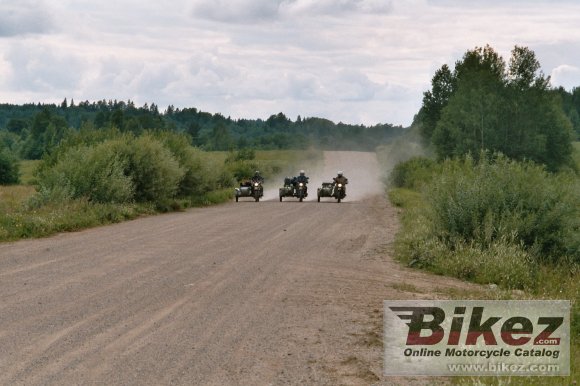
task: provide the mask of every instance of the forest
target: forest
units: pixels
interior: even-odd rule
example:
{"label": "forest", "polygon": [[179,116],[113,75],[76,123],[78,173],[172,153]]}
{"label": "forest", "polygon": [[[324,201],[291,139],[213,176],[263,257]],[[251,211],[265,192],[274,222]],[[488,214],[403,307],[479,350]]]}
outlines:
{"label": "forest", "polygon": [[201,111],[193,107],[180,109],[170,106],[163,112],[154,104],[138,107],[131,101],[103,100],[96,102],[85,101],[76,104],[74,100],[69,101],[65,99],[60,105],[52,104],[28,104],[22,105],[0,104],[0,148],[8,148],[15,155],[25,159],[39,159],[45,153],[56,147],[61,140],[72,132],[84,129],[108,129],[113,127],[122,132],[127,132],[139,135],[146,131],[173,131],[189,135],[193,145],[204,150],[228,150],[248,148],[268,150],[277,149],[302,149],[311,146],[324,149],[345,150],[373,150],[377,143],[383,143],[402,133],[403,127],[389,124],[379,124],[370,126],[335,123],[327,119],[311,117],[307,118],[298,117],[293,121],[281,113],[275,114],[266,119],[234,119],[224,116],[219,113],[213,114]]}

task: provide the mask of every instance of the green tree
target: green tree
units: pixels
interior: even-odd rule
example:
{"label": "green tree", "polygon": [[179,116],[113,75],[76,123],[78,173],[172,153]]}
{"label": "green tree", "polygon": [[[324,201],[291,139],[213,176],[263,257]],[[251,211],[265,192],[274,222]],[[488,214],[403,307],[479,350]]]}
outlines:
{"label": "green tree", "polygon": [[11,118],[6,125],[6,129],[9,131],[17,134],[21,134],[28,127],[28,123],[25,119],[15,118]]}
{"label": "green tree", "polygon": [[133,133],[133,134],[137,135],[141,134],[143,130],[142,129],[140,125],[138,120],[134,117],[128,118],[125,124],[124,129],[127,132]]}
{"label": "green tree", "polygon": [[456,63],[454,78],[451,82],[455,84],[455,88],[452,93],[437,122],[432,138],[436,152],[441,159],[467,153],[478,154],[480,150],[487,148],[495,148],[497,133],[501,124],[500,118],[503,102],[502,88],[504,84],[503,70],[505,69],[505,62],[490,46],[484,48],[477,48],[466,52],[462,60]]}
{"label": "green tree", "polygon": [[94,123],[97,128],[104,128],[108,120],[108,118],[104,111],[99,111],[96,115],[94,121]]}
{"label": "green tree", "polygon": [[120,130],[124,130],[124,116],[123,111],[119,108],[117,108],[112,112],[111,117],[111,125],[115,126],[116,127]]}
{"label": "green tree", "polygon": [[[426,96],[435,95],[434,91],[426,94],[419,119],[426,139],[430,140],[439,159],[472,153],[476,158],[482,149],[498,151],[514,159],[528,159],[546,165],[549,170],[554,171],[566,165],[572,165],[572,125],[565,113],[557,95],[550,90],[549,81],[539,70],[540,66],[533,51],[524,47],[514,47],[507,71],[504,61],[490,46],[467,51],[462,60],[457,62],[450,80],[446,81],[451,85],[449,99],[440,98],[437,104]],[[441,89],[442,70],[434,77],[433,90]],[[435,127],[430,138],[428,131],[434,121]],[[446,72],[445,80],[450,73]]]}
{"label": "green tree", "polygon": [[449,99],[453,92],[455,79],[448,66],[445,63],[440,69],[436,71],[431,81],[432,89],[424,93],[423,104],[418,116],[420,124],[420,131],[422,136],[426,143],[430,142],[437,123],[441,116],[441,112],[447,104]]}
{"label": "green tree", "polygon": [[580,140],[580,115],[576,109],[571,109],[568,115],[571,122],[573,126],[576,140]]}
{"label": "green tree", "polygon": [[0,151],[0,185],[15,184],[19,182],[19,163],[18,159],[5,149]]}
{"label": "green tree", "polygon": [[234,143],[230,133],[227,127],[223,124],[217,124],[213,129],[210,138],[210,145],[212,150],[228,150],[233,148]]}
{"label": "green tree", "polygon": [[266,125],[270,128],[277,130],[283,130],[281,131],[287,130],[290,126],[292,122],[281,112],[277,114],[270,116],[266,121]]}
{"label": "green tree", "polygon": [[65,137],[68,132],[68,124],[65,118],[59,115],[53,114],[49,109],[45,108],[34,116],[30,131],[23,145],[23,157],[29,159],[39,159],[44,154],[55,146],[61,140]]}
{"label": "green tree", "polygon": [[476,77],[484,77],[491,81],[502,82],[505,80],[505,61],[491,46],[487,45],[484,47],[477,47],[473,50],[469,50],[464,54],[463,59],[455,63],[454,77],[459,80]]}
{"label": "green tree", "polygon": [[530,48],[515,46],[512,52],[509,64],[509,78],[510,84],[520,89],[527,89],[535,85],[544,88],[548,86],[548,80],[542,76],[536,76],[541,66],[534,53]]}
{"label": "green tree", "polygon": [[187,127],[186,132],[191,138],[191,142],[193,146],[199,146],[201,143],[200,132],[201,128],[199,124],[195,122],[190,122],[188,126]]}

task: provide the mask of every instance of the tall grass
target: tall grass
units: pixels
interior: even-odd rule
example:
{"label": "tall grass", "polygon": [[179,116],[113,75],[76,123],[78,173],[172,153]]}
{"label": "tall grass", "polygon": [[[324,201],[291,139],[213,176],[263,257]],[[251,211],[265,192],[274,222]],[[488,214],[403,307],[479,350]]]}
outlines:
{"label": "tall grass", "polygon": [[114,223],[135,218],[141,215],[154,213],[155,208],[148,204],[118,204],[89,202],[85,198],[58,202],[49,202],[37,208],[25,207],[6,214],[0,217],[0,241],[7,241],[48,236],[60,232],[76,231],[94,226]]}
{"label": "tall grass", "polygon": [[28,185],[32,185],[36,184],[36,180],[35,175],[36,170],[42,161],[38,160],[22,160],[20,163],[20,180],[21,184]]}
{"label": "tall grass", "polygon": [[428,213],[432,222],[432,232],[438,239],[447,244],[466,243],[484,249],[489,248],[499,240],[502,244],[512,244],[526,251],[537,262],[547,261],[552,262],[568,261],[580,263],[580,193],[576,177],[571,174],[550,174],[541,167],[528,162],[517,162],[500,155],[491,159],[483,158],[476,164],[469,156],[462,160],[449,160],[443,163],[443,170],[424,192],[431,209]]}
{"label": "tall grass", "polygon": [[440,173],[440,166],[434,160],[421,156],[411,158],[405,162],[398,163],[392,170],[389,177],[389,186],[418,190],[430,183],[435,174]]}
{"label": "tall grass", "polygon": [[[516,162],[499,155],[491,158],[483,156],[478,164],[469,157],[459,160],[448,160],[439,166],[422,159],[412,159],[396,167],[394,171],[403,176],[401,185],[421,190],[426,204],[420,213],[414,213],[418,230],[423,229],[425,234],[421,237],[430,239],[453,252],[460,250],[465,254],[465,248],[484,250],[496,248],[500,245],[510,245],[509,253],[531,263],[552,262],[580,263],[580,191],[577,177],[571,173],[550,174],[541,167],[527,162]],[[430,265],[429,253],[421,254],[415,251],[416,263]],[[525,255],[515,252],[521,250]]]}
{"label": "tall grass", "polygon": [[0,217],[17,211],[24,206],[26,202],[36,191],[34,187],[29,185],[11,185],[9,186],[0,186]]}

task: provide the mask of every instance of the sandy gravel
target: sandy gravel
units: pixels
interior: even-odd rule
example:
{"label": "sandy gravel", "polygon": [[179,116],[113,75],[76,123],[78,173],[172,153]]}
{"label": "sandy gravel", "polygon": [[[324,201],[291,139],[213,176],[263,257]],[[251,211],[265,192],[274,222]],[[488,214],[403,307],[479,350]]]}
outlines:
{"label": "sandy gravel", "polygon": [[[467,288],[462,282],[405,269],[390,259],[390,247],[398,226],[396,212],[382,197],[376,158],[372,153],[326,152],[325,163],[312,174],[309,199],[302,203],[292,199],[279,203],[276,195],[258,204],[250,200],[141,219],[120,224],[42,239],[0,245],[0,384],[5,385],[105,385],[299,385],[430,384],[435,380],[383,378],[382,373],[382,303],[383,299],[429,298],[434,288]],[[329,198],[317,204],[315,190],[323,180],[329,180],[341,169],[350,180],[347,200],[340,204]]]}

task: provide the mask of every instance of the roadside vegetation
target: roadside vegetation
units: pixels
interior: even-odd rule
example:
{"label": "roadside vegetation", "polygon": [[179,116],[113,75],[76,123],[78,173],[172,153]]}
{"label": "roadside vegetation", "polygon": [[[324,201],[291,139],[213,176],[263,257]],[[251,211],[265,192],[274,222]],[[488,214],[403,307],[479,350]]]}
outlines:
{"label": "roadside vegetation", "polygon": [[146,132],[138,136],[113,129],[105,130],[83,130],[69,134],[66,138],[40,161],[24,161],[16,165],[21,174],[18,179],[26,184],[0,186],[0,241],[47,236],[58,232],[73,231],[99,225],[117,222],[159,212],[180,210],[190,207],[219,203],[231,199],[235,185],[258,169],[267,178],[272,178],[288,168],[295,167],[299,160],[316,161],[320,153],[314,150],[258,151],[244,149],[227,152],[206,152],[192,146],[188,135],[167,131]]}
{"label": "roadside vegetation", "polygon": [[[572,302],[571,327],[571,378],[545,377],[526,379],[523,384],[553,385],[566,384],[580,374],[580,213],[580,143],[575,141],[574,124],[565,111],[566,103],[559,91],[550,89],[549,80],[541,74],[534,53],[527,48],[515,47],[508,67],[490,46],[468,51],[452,70],[444,65],[434,76],[431,90],[425,93],[423,105],[410,132],[421,133],[414,143],[423,145],[424,151],[411,153],[389,170],[389,200],[401,209],[401,229],[395,241],[395,257],[409,266],[478,283],[485,286],[484,298],[509,299],[566,299]],[[475,384],[522,384],[522,379],[491,378],[461,379],[456,382]],[[473,298],[483,298],[479,292]]]}
{"label": "roadside vegetation", "polygon": [[[580,176],[569,172],[553,174],[536,164],[510,160],[502,155],[487,158],[483,155],[477,163],[469,156],[462,159],[452,159],[439,163],[427,158],[413,158],[396,166],[393,172],[389,198],[394,205],[403,209],[401,215],[401,229],[396,238],[395,255],[404,264],[443,275],[452,276],[484,285],[490,290],[472,295],[477,299],[566,299],[572,301],[571,326],[572,375],[580,371],[580,239]],[[561,378],[543,378],[525,384],[559,385],[566,380]],[[458,298],[467,298],[470,294],[459,294]],[[487,380],[485,384],[498,384]]]}
{"label": "roadside vegetation", "polygon": [[[437,163],[427,158],[414,158],[396,166],[392,174],[393,188],[389,192],[390,200],[397,206],[405,208],[402,219],[404,229],[396,240],[397,255],[410,266],[423,268],[483,284],[496,284],[506,289],[543,290],[547,283],[540,280],[544,268],[557,268],[566,272],[579,274],[580,252],[580,179],[573,173],[551,174],[535,164],[510,160],[500,154],[490,158],[483,158],[477,163],[469,156]],[[580,294],[576,285],[575,296]],[[552,283],[560,287],[562,282]]]}

